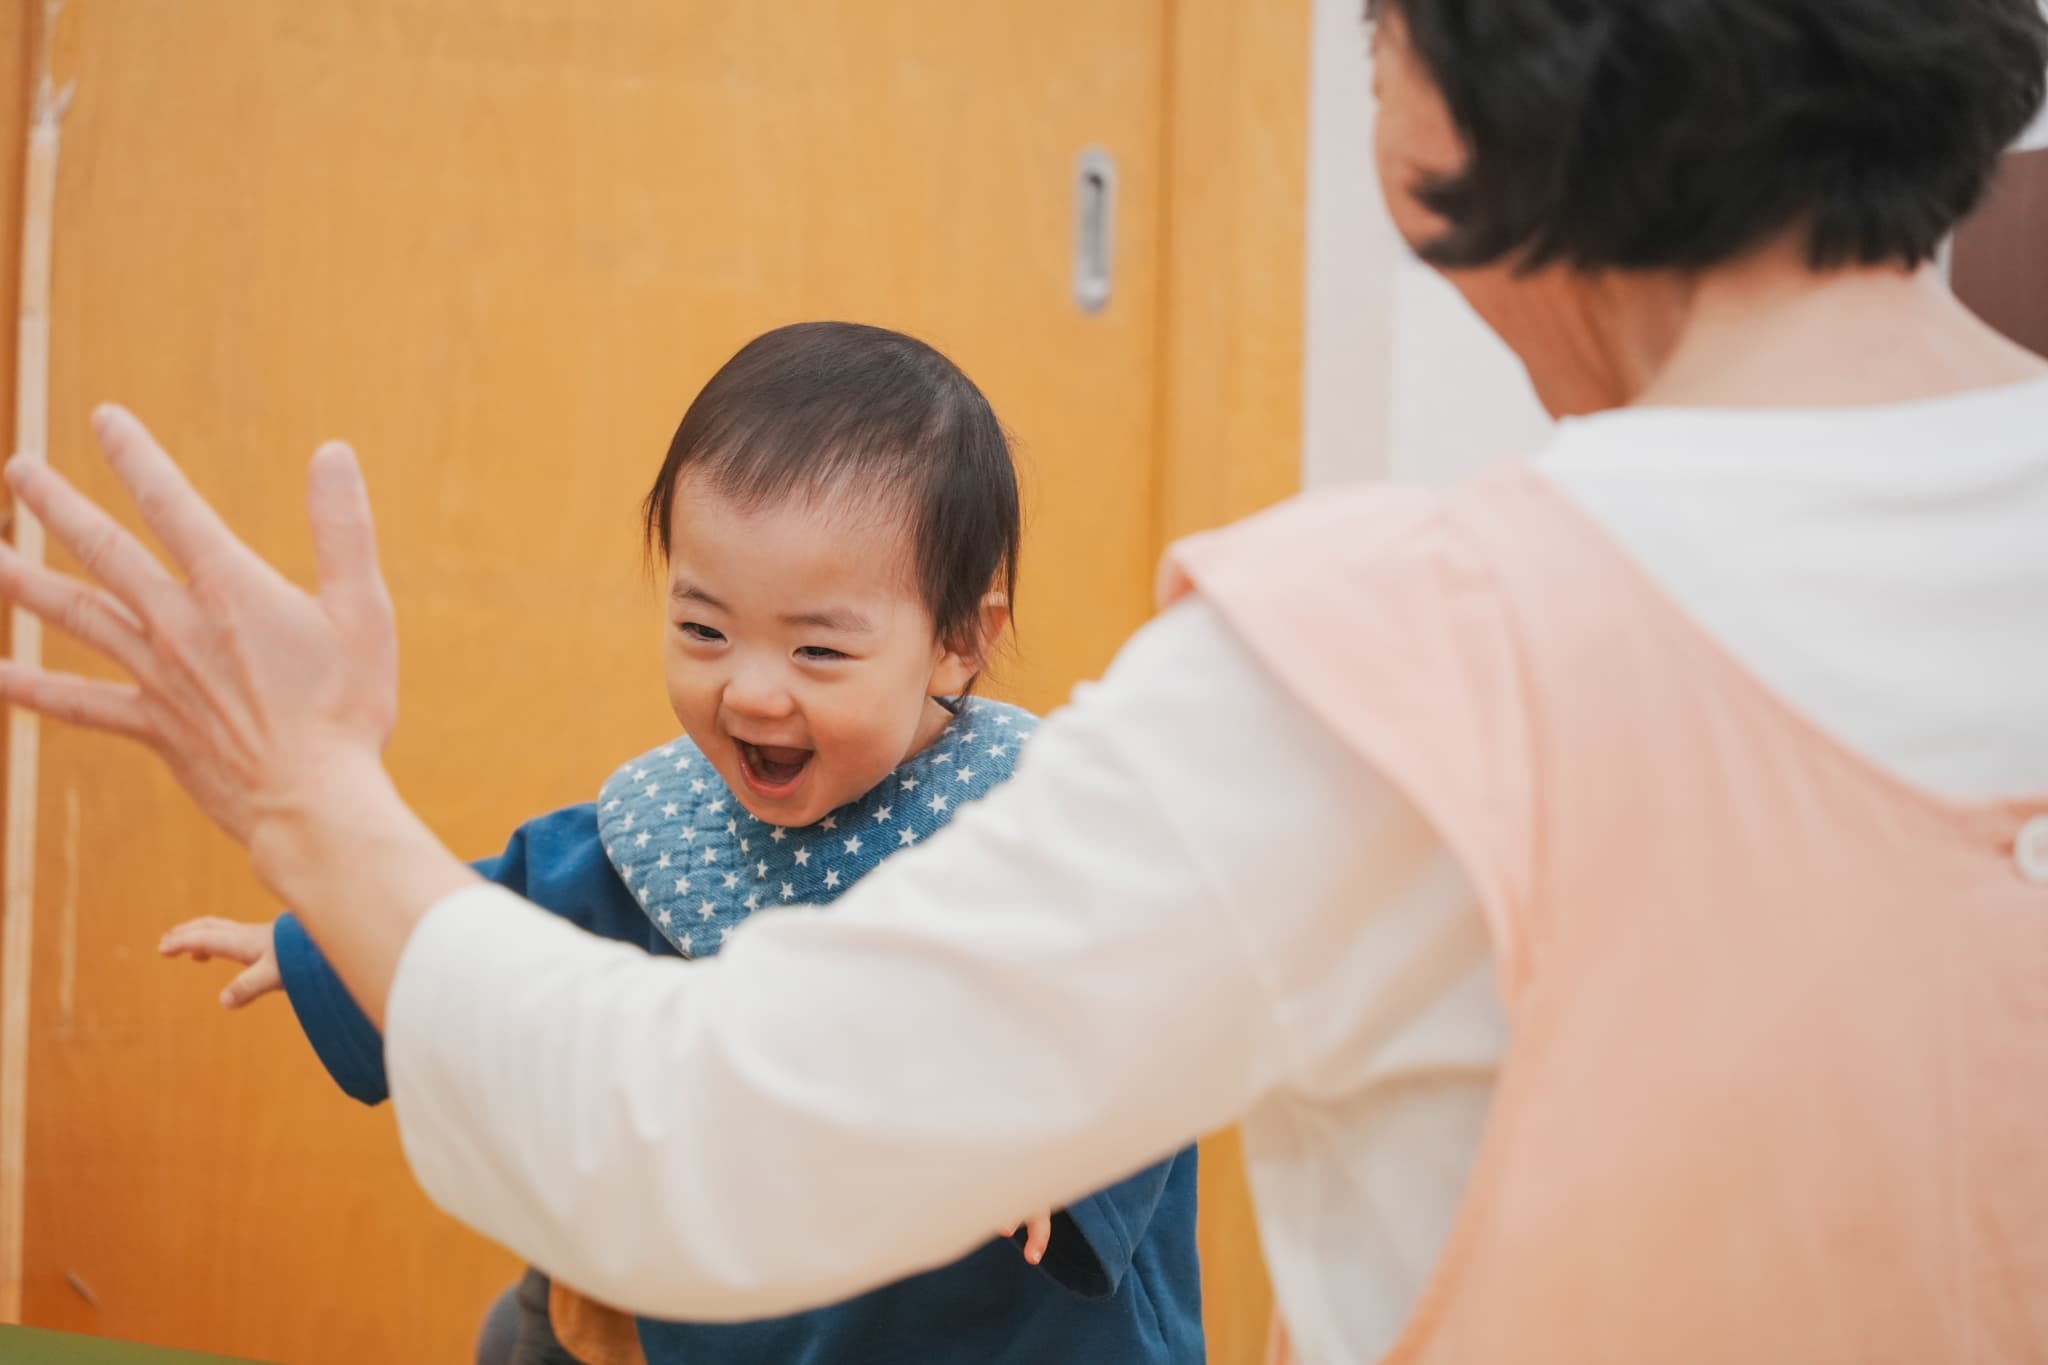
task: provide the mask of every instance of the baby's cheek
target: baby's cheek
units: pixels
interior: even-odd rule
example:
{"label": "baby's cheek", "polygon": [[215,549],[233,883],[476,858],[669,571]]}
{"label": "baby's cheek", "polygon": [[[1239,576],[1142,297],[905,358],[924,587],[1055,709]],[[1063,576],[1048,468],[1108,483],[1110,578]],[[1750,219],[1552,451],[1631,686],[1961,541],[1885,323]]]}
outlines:
{"label": "baby's cheek", "polygon": [[716,704],[715,688],[704,677],[688,668],[678,666],[672,658],[666,680],[672,710],[685,729],[694,731],[707,727],[715,716]]}
{"label": "baby's cheek", "polygon": [[871,723],[840,733],[828,759],[834,784],[842,790],[842,801],[856,801],[885,780],[903,761],[908,747],[914,736],[913,732],[900,732],[894,727],[885,729]]}
{"label": "baby's cheek", "polygon": [[899,765],[901,746],[893,741],[893,737],[869,732],[853,737],[841,752],[841,761],[836,765],[838,778],[848,788],[846,800],[857,799],[883,780]]}

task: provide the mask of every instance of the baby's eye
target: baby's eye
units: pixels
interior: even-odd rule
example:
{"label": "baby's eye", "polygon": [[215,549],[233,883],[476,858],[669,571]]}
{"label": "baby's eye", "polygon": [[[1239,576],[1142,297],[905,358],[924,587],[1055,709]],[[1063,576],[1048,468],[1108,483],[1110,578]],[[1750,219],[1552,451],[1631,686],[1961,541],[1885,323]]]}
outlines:
{"label": "baby's eye", "polygon": [[676,629],[687,638],[705,643],[716,643],[724,639],[721,633],[714,629],[696,622],[684,622],[678,624]]}
{"label": "baby's eye", "polygon": [[798,652],[800,658],[810,661],[828,661],[845,659],[849,657],[839,651],[824,647],[813,647],[801,647]]}

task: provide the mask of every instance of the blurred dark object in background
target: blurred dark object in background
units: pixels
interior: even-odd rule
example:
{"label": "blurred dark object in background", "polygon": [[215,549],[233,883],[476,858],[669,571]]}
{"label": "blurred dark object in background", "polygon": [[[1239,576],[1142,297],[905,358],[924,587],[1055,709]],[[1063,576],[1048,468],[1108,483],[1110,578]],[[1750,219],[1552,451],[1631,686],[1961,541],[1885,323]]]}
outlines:
{"label": "blurred dark object in background", "polygon": [[1953,247],[1951,278],[1957,295],[1983,318],[2011,338],[2048,357],[2048,147],[2009,154],[1985,204],[1958,230]]}

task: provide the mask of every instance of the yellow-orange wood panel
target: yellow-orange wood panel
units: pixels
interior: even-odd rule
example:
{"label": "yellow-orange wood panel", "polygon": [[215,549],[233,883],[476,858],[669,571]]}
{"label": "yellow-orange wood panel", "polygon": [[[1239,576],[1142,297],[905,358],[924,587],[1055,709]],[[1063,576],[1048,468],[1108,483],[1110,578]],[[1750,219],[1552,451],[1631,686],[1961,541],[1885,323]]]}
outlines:
{"label": "yellow-orange wood panel", "polygon": [[[981,381],[1022,443],[1032,513],[1022,592],[1023,641],[998,690],[1042,709],[1097,670],[1146,614],[1158,536],[1284,488],[1289,412],[1258,428],[1251,477],[1180,392],[1184,380],[1298,388],[1299,283],[1298,203],[1250,240],[1237,211],[1220,240],[1191,239],[1217,269],[1278,269],[1287,297],[1248,311],[1269,275],[1234,287],[1236,303],[1176,308],[1162,215],[1223,212],[1227,195],[1196,179],[1203,136],[1253,166],[1278,148],[1277,185],[1299,192],[1300,118],[1274,80],[1298,81],[1306,60],[1306,12],[1250,24],[1259,45],[1235,52],[1232,5],[1135,0],[751,4],[740,0],[355,0],[316,4],[75,0],[65,56],[79,93],[65,129],[54,317],[52,458],[99,497],[114,493],[90,454],[82,418],[94,400],[116,396],[143,413],[255,548],[303,578],[311,572],[301,506],[304,456],[327,435],[352,438],[368,466],[403,633],[404,719],[390,759],[399,784],[456,848],[487,853],[521,817],[589,796],[612,764],[666,734],[653,599],[639,575],[633,508],[688,397],[730,351],[758,330],[801,317],[843,316],[901,326],[945,346]],[[154,764],[107,741],[51,729],[44,735],[30,1116],[27,1319],[35,1323],[295,1363],[463,1359],[480,1309],[513,1270],[510,1259],[435,1214],[407,1179],[388,1116],[349,1105],[320,1074],[281,1000],[229,1018],[211,1003],[219,972],[155,960],[160,930],[190,914],[269,915],[238,854],[204,826]],[[1265,1328],[1262,1279],[1232,1160],[1211,1161],[1208,1289],[1219,1363],[1253,1360]],[[1070,300],[1075,160],[1085,147],[1108,148],[1119,169],[1114,297],[1092,317]],[[1275,120],[1247,141],[1184,83],[1225,73]]]}

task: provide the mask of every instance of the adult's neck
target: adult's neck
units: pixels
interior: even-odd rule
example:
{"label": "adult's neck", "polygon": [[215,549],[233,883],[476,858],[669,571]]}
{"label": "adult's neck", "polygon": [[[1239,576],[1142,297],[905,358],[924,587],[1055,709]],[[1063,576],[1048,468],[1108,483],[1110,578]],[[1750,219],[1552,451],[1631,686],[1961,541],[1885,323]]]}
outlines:
{"label": "adult's neck", "polygon": [[1519,278],[1498,270],[1453,277],[1468,299],[1522,359],[1544,405],[1558,417],[1632,405],[1741,408],[1850,407],[1934,398],[2048,377],[2048,363],[1999,335],[1957,300],[1933,268],[1852,267],[1816,272],[1805,260],[1803,241],[1789,238],[1722,267],[1696,274],[1614,272],[1593,277],[1557,269]]}
{"label": "adult's neck", "polygon": [[1855,267],[1816,273],[1796,250],[1778,248],[1698,279],[1669,355],[1632,401],[1642,405],[1766,408],[1867,406],[1941,397],[2048,377],[2048,363],[1985,325],[1956,298],[1934,268]]}

